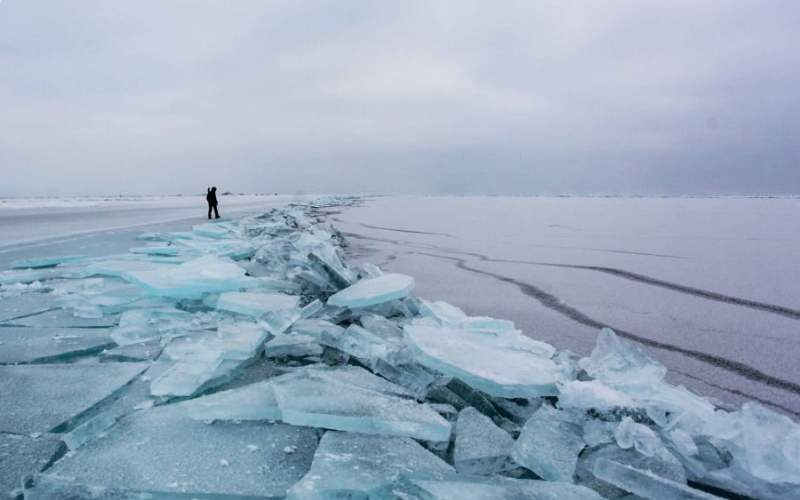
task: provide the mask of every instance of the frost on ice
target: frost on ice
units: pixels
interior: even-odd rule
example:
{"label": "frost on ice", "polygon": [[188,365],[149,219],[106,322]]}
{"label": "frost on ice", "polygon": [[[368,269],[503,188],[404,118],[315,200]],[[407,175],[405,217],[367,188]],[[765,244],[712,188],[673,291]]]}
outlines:
{"label": "frost on ice", "polygon": [[0,487],[7,491],[22,488],[21,476],[42,473],[24,483],[26,498],[140,497],[169,498],[257,496],[300,498],[616,498],[632,495],[650,498],[713,498],[711,491],[761,498],[800,498],[800,425],[754,402],[732,412],[665,380],[666,368],[640,348],[604,328],[591,355],[583,359],[528,337],[507,320],[471,316],[451,304],[415,298],[413,277],[384,272],[372,264],[349,267],[344,256],[345,237],[323,221],[326,207],[359,202],[353,198],[331,198],[274,210],[258,216],[194,226],[191,231],[142,234],[131,252],[103,257],[81,256],[44,257],[14,263],[15,269],[0,273],[1,431],[20,438],[7,446],[21,459],[8,466],[0,453]]}

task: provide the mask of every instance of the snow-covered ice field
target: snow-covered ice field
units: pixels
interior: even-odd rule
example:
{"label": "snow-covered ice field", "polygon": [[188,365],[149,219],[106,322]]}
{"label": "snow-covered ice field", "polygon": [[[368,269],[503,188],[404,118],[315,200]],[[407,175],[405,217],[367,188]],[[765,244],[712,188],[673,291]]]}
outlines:
{"label": "snow-covered ice field", "polygon": [[348,236],[354,258],[379,264],[387,270],[415,276],[419,296],[455,303],[469,313],[511,319],[528,335],[585,356],[591,351],[600,325],[607,325],[641,345],[669,368],[669,380],[731,404],[753,398],[796,417],[800,412],[800,365],[797,361],[800,344],[800,199],[732,198],[375,197],[358,207],[350,207],[331,215],[333,222]]}

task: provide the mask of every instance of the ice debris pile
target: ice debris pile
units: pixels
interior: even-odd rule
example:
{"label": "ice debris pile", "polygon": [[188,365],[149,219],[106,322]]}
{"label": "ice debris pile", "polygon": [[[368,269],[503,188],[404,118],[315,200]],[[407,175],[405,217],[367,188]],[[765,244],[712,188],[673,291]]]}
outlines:
{"label": "ice debris pile", "polygon": [[[517,498],[580,499],[632,497],[701,499],[734,494],[759,498],[800,498],[800,425],[753,402],[732,413],[664,380],[666,368],[635,346],[604,328],[591,355],[583,359],[525,336],[508,320],[469,316],[453,305],[415,298],[413,277],[383,272],[373,265],[348,266],[343,257],[344,237],[323,222],[327,208],[359,200],[336,197],[277,209],[260,216],[196,226],[189,232],[142,234],[146,243],[127,254],[101,258],[71,256],[18,262],[17,269],[0,274],[3,333],[10,345],[0,386],[44,379],[23,391],[4,391],[3,412],[16,415],[0,431],[46,435],[47,441],[11,443],[12,451],[44,454],[25,467],[41,473],[21,483],[26,498],[131,498],[142,492],[165,498],[258,496],[304,499],[341,498]],[[73,341],[53,346],[41,331],[62,325]],[[46,423],[35,416],[43,400],[29,397],[31,391],[51,403]],[[77,377],[66,387],[54,382],[66,376]],[[59,399],[51,393],[71,390],[76,394]],[[43,351],[41,357],[30,351],[30,341]],[[103,376],[103,388],[92,381]]]}

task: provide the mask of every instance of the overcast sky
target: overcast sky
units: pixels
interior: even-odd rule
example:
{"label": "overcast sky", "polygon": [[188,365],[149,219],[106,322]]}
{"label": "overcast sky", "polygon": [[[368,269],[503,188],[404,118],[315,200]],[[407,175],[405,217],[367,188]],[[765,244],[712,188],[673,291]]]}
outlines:
{"label": "overcast sky", "polygon": [[223,190],[255,192],[574,193],[800,193],[800,2],[759,0],[623,1],[330,1],[0,0],[0,196],[105,194],[195,193],[214,183]]}

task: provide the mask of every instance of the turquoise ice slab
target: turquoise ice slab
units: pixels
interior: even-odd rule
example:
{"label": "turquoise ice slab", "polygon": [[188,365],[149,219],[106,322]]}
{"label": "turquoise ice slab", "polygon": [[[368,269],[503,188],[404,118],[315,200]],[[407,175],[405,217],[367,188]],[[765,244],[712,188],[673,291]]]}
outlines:
{"label": "turquoise ice slab", "polygon": [[56,364],[0,366],[0,393],[2,400],[0,431],[26,434],[46,432],[77,416],[115,393],[150,365],[148,363],[83,363],[79,364]]}
{"label": "turquoise ice slab", "polygon": [[410,276],[399,274],[387,274],[379,277],[364,279],[336,293],[328,299],[327,304],[333,306],[352,308],[364,308],[403,298],[409,295],[415,284],[414,279]]}
{"label": "turquoise ice slab", "polygon": [[25,500],[264,500],[271,499],[278,500],[283,497],[246,496],[236,495],[210,494],[198,492],[152,491],[147,491],[123,488],[112,488],[85,483],[78,479],[55,476],[44,474],[36,477],[32,483],[26,483],[24,494]]}
{"label": "turquoise ice slab", "polygon": [[447,441],[450,434],[450,424],[431,408],[408,398],[409,392],[362,369],[344,367],[332,369],[302,369],[273,379],[272,384],[281,412],[283,421],[290,424],[380,435],[403,436],[432,441]]}
{"label": "turquoise ice slab", "polygon": [[623,449],[613,444],[607,444],[584,451],[581,455],[576,469],[577,483],[592,488],[608,498],[615,498],[624,493],[614,486],[594,476],[594,465],[598,460],[605,459],[641,470],[645,470],[659,476],[679,483],[686,484],[687,479],[684,467],[675,457],[668,453],[655,456],[646,456],[633,449]]}
{"label": "turquoise ice slab", "polygon": [[218,293],[258,286],[258,280],[245,276],[245,270],[231,261],[212,255],[208,255],[182,263],[169,269],[161,270],[130,271],[126,276],[130,281],[144,288],[153,295],[180,298],[197,299],[208,293]]}
{"label": "turquoise ice slab", "polygon": [[659,383],[664,377],[667,370],[664,365],[648,356],[639,346],[619,338],[610,328],[603,328],[598,336],[596,345],[589,358],[581,359],[581,367],[592,377],[612,385],[650,385]]}
{"label": "turquoise ice slab", "polygon": [[270,358],[300,358],[310,356],[320,356],[323,352],[323,348],[317,343],[315,338],[307,335],[297,334],[281,334],[276,336],[267,342],[265,348],[265,355]]}
{"label": "turquoise ice slab", "polygon": [[389,487],[385,487],[374,497],[381,500],[398,498],[424,500],[457,500],[461,499],[482,500],[602,500],[602,497],[590,489],[580,486],[562,482],[542,481],[515,479],[496,476],[490,478],[455,475],[441,479],[402,477]]}
{"label": "turquoise ice slab", "polygon": [[26,293],[26,294],[11,296],[0,296],[0,322],[1,322],[28,315],[41,313],[56,307],[56,297],[48,293]]}
{"label": "turquoise ice slab", "polygon": [[212,325],[207,322],[199,322],[193,314],[171,307],[157,307],[153,308],[134,309],[123,312],[120,317],[118,325],[111,334],[112,338],[121,346],[125,346],[147,341],[165,336],[176,336],[185,335]]}
{"label": "turquoise ice slab", "polygon": [[440,477],[453,472],[452,467],[414,441],[407,438],[370,436],[338,432],[327,432],[323,437],[315,453],[311,468],[305,476],[287,492],[287,499],[318,500],[336,498],[366,499],[371,493],[386,485],[390,484],[402,474],[424,474],[428,477]]}
{"label": "turquoise ice slab", "polygon": [[524,398],[557,395],[556,384],[562,376],[555,363],[550,359],[535,353],[538,345],[529,346],[527,342],[515,337],[513,342],[503,342],[495,333],[413,324],[404,328],[407,342],[418,362],[430,368],[462,380],[473,387],[493,396],[511,398]]}
{"label": "turquoise ice slab", "polygon": [[281,415],[270,381],[264,381],[229,390],[219,392],[180,403],[182,407],[186,408],[188,416],[193,419],[204,421],[213,420],[246,421],[250,420],[275,421],[280,420]]}
{"label": "turquoise ice slab", "polygon": [[642,470],[605,459],[598,459],[593,468],[595,476],[622,489],[640,497],[664,500],[711,500],[721,498],[714,495],[695,489],[683,484],[664,478],[646,470]]}
{"label": "turquoise ice slab", "polygon": [[279,424],[253,422],[208,424],[190,419],[179,405],[167,405],[137,412],[120,419],[106,436],[93,440],[73,455],[65,457],[48,470],[48,474],[65,477],[75,477],[86,483],[106,487],[148,491],[189,492],[224,495],[280,496],[307,472],[317,443],[316,430]]}
{"label": "turquoise ice slab", "polygon": [[512,449],[512,458],[519,464],[527,468],[545,480],[572,482],[579,454],[585,446],[582,436],[582,423],[577,422],[575,417],[563,411],[557,410],[545,404],[529,419],[523,428]]}
{"label": "turquoise ice slab", "polygon": [[106,329],[102,328],[48,328],[26,327],[2,327],[0,331],[0,363],[21,363],[66,361],[73,358],[90,355],[115,346]]}
{"label": "turquoise ice slab", "polygon": [[83,317],[77,317],[72,311],[63,309],[47,310],[41,313],[12,320],[7,323],[20,326],[26,326],[48,328],[52,327],[59,328],[69,327],[70,328],[106,328],[114,326],[118,323],[120,316],[117,314],[110,314],[106,316],[89,318]]}
{"label": "turquoise ice slab", "polygon": [[455,428],[455,441],[453,457],[454,464],[459,473],[484,475],[499,472],[509,467],[511,449],[514,443],[513,438],[505,431],[496,426],[490,419],[471,406],[459,412]]}
{"label": "turquoise ice slab", "polygon": [[0,433],[0,498],[13,498],[12,491],[21,488],[23,477],[31,475],[38,472],[49,463],[63,445],[57,436],[46,434],[33,438],[27,435],[10,434]]}

